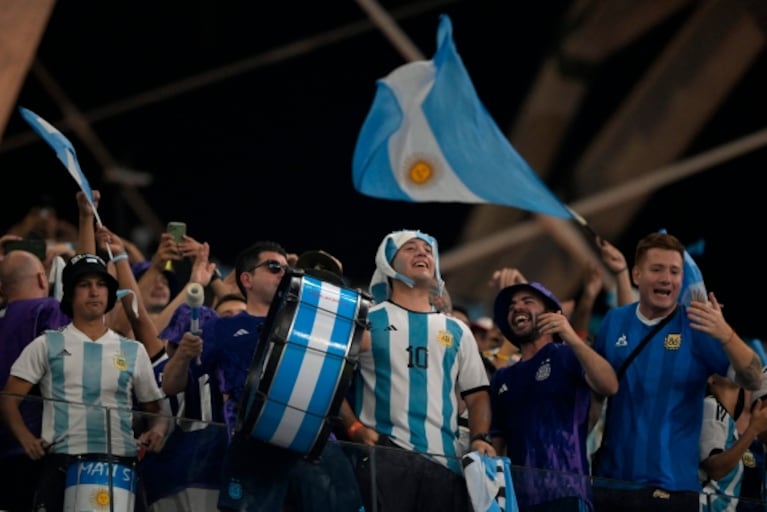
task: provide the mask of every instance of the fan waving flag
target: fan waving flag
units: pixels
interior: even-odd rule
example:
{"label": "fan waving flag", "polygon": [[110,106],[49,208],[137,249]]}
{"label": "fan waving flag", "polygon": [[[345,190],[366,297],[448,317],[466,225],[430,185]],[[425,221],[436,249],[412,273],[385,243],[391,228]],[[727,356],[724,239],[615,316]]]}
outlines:
{"label": "fan waving flag", "polygon": [[573,218],[571,211],[551,192],[537,174],[516,151],[495,123],[479,99],[452,39],[452,26],[448,15],[441,15],[437,39],[437,50],[432,60],[411,62],[396,69],[378,82],[374,101],[359,133],[353,157],[353,182],[356,190],[372,197],[413,202],[442,202],[487,203],[508,206],[568,219]]}

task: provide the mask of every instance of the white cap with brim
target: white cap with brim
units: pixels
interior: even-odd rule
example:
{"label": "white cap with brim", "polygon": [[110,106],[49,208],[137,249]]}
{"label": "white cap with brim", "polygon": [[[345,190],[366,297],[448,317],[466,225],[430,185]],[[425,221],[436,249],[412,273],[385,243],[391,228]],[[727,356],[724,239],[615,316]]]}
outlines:
{"label": "white cap with brim", "polygon": [[379,245],[375,258],[376,268],[369,287],[370,293],[377,304],[389,299],[391,292],[388,279],[392,278],[397,279],[411,287],[415,284],[413,280],[399,273],[392,267],[392,263],[398,250],[408,241],[415,238],[423,240],[431,246],[434,258],[435,272],[434,276],[437,284],[438,293],[442,293],[444,282],[440,274],[438,249],[436,239],[429,235],[417,230],[400,230],[388,234]]}

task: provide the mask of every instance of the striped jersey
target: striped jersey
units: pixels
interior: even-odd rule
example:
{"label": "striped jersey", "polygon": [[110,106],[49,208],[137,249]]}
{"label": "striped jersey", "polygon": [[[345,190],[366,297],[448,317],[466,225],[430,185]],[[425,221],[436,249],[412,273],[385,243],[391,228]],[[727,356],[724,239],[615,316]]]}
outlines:
{"label": "striped jersey", "polygon": [[[656,486],[667,491],[701,491],[698,475],[700,432],[707,381],[711,374],[726,375],[729,361],[719,341],[700,331],[693,330],[683,307],[653,338],[629,365],[619,384],[619,391],[609,399],[598,467],[594,469],[595,476],[612,479],[603,485],[630,487]],[[594,349],[617,370],[655,324],[640,320],[637,303],[610,309],[602,321]]]}
{"label": "striped jersey", "polygon": [[[111,431],[111,454],[122,456],[135,456],[137,452],[132,423],[134,394],[140,404],[160,400],[163,396],[156,382],[151,363],[143,345],[137,341],[123,338],[110,329],[98,340],[92,341],[71,323],[57,331],[49,331],[34,339],[24,350],[11,368],[11,374],[31,383],[39,383],[42,396],[46,398],[43,409],[42,437],[52,444],[51,452],[73,455],[87,453],[109,453],[108,436]],[[105,407],[111,410],[107,415]]]}
{"label": "striped jersey", "polygon": [[[703,418],[700,441],[700,461],[706,460],[711,454],[728,450],[736,443],[739,437],[735,421],[713,395],[709,395],[704,399]],[[713,512],[735,512],[740,492],[744,468],[742,457],[733,468],[719,480],[711,480],[703,470],[699,469],[699,477],[703,486],[703,491],[700,495],[702,510]]]}
{"label": "striped jersey", "polygon": [[372,306],[368,315],[372,345],[371,350],[359,354],[359,372],[355,379],[354,389],[355,411],[362,423],[375,429],[379,434],[389,436],[394,443],[403,448],[435,456],[435,460],[457,473],[462,473],[459,457],[456,389],[463,393],[488,389],[488,381],[473,334],[464,323],[439,312],[422,313],[407,310],[389,300]]}

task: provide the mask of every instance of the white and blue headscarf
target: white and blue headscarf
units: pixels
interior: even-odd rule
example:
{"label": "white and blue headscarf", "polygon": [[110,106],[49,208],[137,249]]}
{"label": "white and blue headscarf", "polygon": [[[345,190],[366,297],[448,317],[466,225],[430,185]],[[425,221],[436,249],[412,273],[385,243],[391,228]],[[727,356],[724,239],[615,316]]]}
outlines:
{"label": "white and blue headscarf", "polygon": [[379,245],[375,258],[376,268],[370,283],[370,293],[377,304],[390,298],[391,290],[389,284],[389,278],[398,279],[413,288],[414,281],[398,272],[393,268],[392,263],[397,252],[407,241],[416,238],[424,241],[431,246],[434,259],[435,279],[439,295],[443,290],[444,286],[439,267],[439,258],[437,241],[434,237],[417,230],[400,230],[388,234]]}

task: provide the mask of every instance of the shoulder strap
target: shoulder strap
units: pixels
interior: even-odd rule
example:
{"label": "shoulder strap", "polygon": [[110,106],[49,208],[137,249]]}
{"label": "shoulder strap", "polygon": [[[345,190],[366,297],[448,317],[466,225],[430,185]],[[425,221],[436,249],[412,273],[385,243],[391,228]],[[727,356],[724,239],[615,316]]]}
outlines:
{"label": "shoulder strap", "polygon": [[654,326],[634,349],[622,364],[616,373],[618,381],[620,381],[630,363],[634,360],[641,351],[656,334],[675,316],[679,306],[677,305],[673,311]]}

